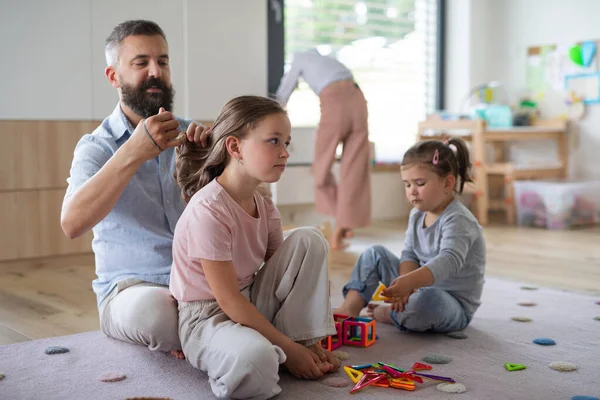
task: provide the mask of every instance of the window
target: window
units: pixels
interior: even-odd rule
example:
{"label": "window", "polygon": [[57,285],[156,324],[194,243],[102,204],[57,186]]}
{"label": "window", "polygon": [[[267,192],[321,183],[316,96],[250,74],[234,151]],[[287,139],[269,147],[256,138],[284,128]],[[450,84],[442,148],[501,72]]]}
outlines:
{"label": "window", "polygon": [[[374,142],[377,162],[391,162],[400,160],[404,151],[414,143],[417,123],[429,113],[440,107],[438,83],[441,75],[438,59],[440,54],[440,33],[442,0],[284,0],[279,7],[283,6],[283,57],[287,71],[295,52],[315,48],[322,53],[338,59],[350,69],[368,101],[370,140]],[[302,80],[288,102],[288,112],[293,126],[316,126],[319,119],[319,99]],[[282,71],[269,81],[279,83]],[[270,44],[269,58],[275,55]],[[273,32],[270,25],[269,34],[271,43]]]}

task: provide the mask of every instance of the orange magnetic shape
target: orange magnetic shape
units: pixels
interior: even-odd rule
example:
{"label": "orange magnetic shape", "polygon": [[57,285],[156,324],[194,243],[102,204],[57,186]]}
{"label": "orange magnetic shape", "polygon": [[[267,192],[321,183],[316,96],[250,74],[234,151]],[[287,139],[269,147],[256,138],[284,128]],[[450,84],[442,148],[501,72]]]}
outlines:
{"label": "orange magnetic shape", "polygon": [[397,389],[400,389],[408,391],[413,391],[415,390],[415,386],[414,382],[408,379],[404,378],[396,378],[390,380],[390,386]]}
{"label": "orange magnetic shape", "polygon": [[511,183],[512,182],[512,178],[507,176],[504,179],[504,183],[507,184]]}
{"label": "orange magnetic shape", "polygon": [[478,167],[482,165],[481,161],[478,161],[478,160],[474,162],[474,166],[477,167]]}
{"label": "orange magnetic shape", "polygon": [[411,370],[415,371],[432,370],[432,366],[417,362],[415,363],[414,363],[411,369]]}
{"label": "orange magnetic shape", "polygon": [[357,384],[363,376],[364,374],[363,372],[352,368],[347,366],[344,366],[344,370],[350,378],[351,379],[353,383]]}
{"label": "orange magnetic shape", "polygon": [[[367,347],[375,343],[376,339],[376,321],[372,319],[360,317],[352,317],[343,321],[343,344],[358,347]],[[352,340],[356,337],[359,340]]]}
{"label": "orange magnetic shape", "polygon": [[332,336],[329,336],[321,340],[321,347],[322,347],[328,351],[332,351]]}
{"label": "orange magnetic shape", "polygon": [[512,198],[508,197],[506,198],[505,199],[505,204],[509,205],[512,204]]}
{"label": "orange magnetic shape", "polygon": [[387,288],[384,284],[380,282],[375,292],[372,297],[372,300],[379,301],[384,301],[388,299],[388,297],[384,296],[381,295],[381,292]]}

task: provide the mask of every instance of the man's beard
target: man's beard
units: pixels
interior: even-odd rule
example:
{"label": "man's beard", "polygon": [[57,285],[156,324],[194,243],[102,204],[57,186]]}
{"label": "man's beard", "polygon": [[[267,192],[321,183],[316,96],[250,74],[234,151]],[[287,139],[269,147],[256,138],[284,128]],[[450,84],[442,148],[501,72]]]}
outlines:
{"label": "man's beard", "polygon": [[[143,118],[147,118],[158,113],[161,107],[168,111],[172,111],[175,92],[172,86],[168,87],[164,82],[157,78],[149,78],[137,88],[131,85],[122,82],[121,86],[122,102],[134,111],[135,113]],[[145,92],[150,88],[157,88],[162,90],[162,92]]]}

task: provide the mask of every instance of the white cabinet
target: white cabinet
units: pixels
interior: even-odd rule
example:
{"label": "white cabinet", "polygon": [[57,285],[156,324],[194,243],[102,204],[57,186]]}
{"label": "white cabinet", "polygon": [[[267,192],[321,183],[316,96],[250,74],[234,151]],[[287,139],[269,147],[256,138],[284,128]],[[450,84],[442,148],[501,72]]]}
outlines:
{"label": "white cabinet", "polygon": [[0,7],[0,37],[2,41],[2,61],[0,65],[0,119],[51,120],[88,120],[92,118],[91,53],[91,7],[90,2],[75,0],[48,1],[36,0],[4,0]]}

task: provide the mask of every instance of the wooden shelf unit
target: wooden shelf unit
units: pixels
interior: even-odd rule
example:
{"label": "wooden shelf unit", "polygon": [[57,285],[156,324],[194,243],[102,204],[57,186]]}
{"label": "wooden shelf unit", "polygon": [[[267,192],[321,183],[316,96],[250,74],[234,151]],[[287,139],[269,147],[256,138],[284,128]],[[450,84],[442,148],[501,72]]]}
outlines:
{"label": "wooden shelf unit", "polygon": [[[472,156],[474,184],[470,191],[465,184],[465,193],[474,192],[475,213],[481,225],[487,225],[489,211],[499,209],[505,211],[508,223],[514,223],[515,217],[514,193],[513,184],[514,180],[523,179],[533,180],[540,179],[565,179],[568,175],[569,156],[568,145],[568,131],[567,122],[561,119],[553,120],[538,120],[533,126],[498,129],[488,128],[486,122],[482,120],[464,120],[450,121],[435,119],[419,122],[417,140],[445,140],[452,136],[457,136],[470,143]],[[506,160],[506,144],[510,142],[523,141],[537,141],[540,140],[551,140],[557,143],[559,166],[544,168],[517,168],[510,162]],[[499,199],[490,198],[490,182],[493,176],[500,176],[503,182],[503,197]],[[494,155],[492,160],[487,160],[486,153],[488,146],[493,146]]]}

